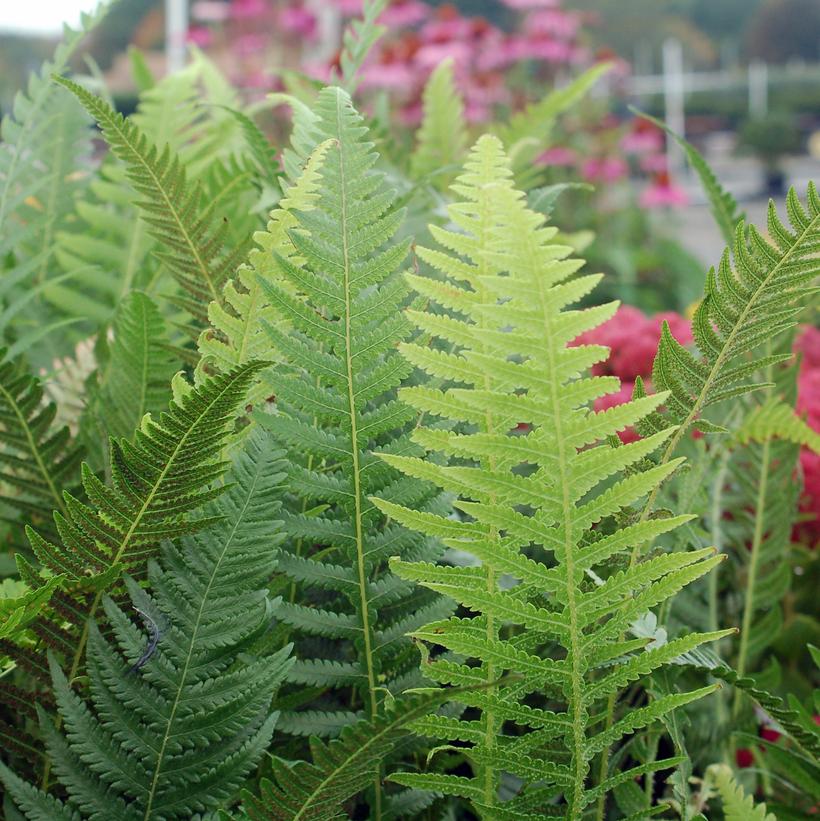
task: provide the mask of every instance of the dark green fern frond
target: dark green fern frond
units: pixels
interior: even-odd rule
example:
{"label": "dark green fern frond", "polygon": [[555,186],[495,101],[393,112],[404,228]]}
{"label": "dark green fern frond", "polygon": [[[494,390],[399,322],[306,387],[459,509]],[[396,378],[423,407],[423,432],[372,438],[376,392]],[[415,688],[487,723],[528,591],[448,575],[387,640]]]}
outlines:
{"label": "dark green fern frond", "polygon": [[772,202],[769,207],[768,224],[771,243],[752,225],[737,224],[732,255],[726,249],[717,270],[711,269],[707,277],[705,296],[694,316],[692,326],[696,349],[694,354],[678,343],[664,323],[653,370],[653,386],[660,391],[669,391],[664,416],[654,414],[639,427],[643,433],[652,433],[671,423],[679,425],[664,454],[671,455],[680,440],[692,425],[708,433],[723,430],[702,415],[708,408],[771,384],[752,381],[763,369],[789,358],[788,354],[761,355],[760,347],[794,326],[796,316],[810,293],[820,269],[820,198],[813,183],[808,188],[808,206],[805,210],[793,189],[787,197],[788,227],[779,218]]}
{"label": "dark green fern frond", "polygon": [[[56,510],[64,515],[68,512],[62,493],[79,485],[79,469],[83,454],[82,448],[74,442],[67,426],[57,427],[53,424],[57,410],[55,403],[43,403],[43,389],[39,380],[25,372],[21,361],[0,361],[0,498],[9,510],[6,515],[15,523],[22,519],[40,529],[48,540],[58,538],[51,513]],[[11,537],[18,546],[26,543],[22,530]],[[6,351],[0,351],[0,360],[4,359]]]}
{"label": "dark green fern frond", "polygon": [[114,338],[109,348],[107,360],[99,376],[99,400],[95,406],[96,415],[100,418],[105,440],[110,436],[117,438],[129,436],[137,428],[146,413],[157,414],[167,406],[170,393],[169,385],[178,365],[170,350],[164,321],[154,303],[143,293],[133,291],[119,308],[113,326]]}
{"label": "dark green fern frond", "polygon": [[344,728],[338,738],[325,743],[318,739],[312,739],[311,747],[313,763],[305,761],[290,762],[277,758],[272,759],[274,781],[263,779],[260,786],[260,796],[244,793],[244,807],[251,821],[330,821],[341,817],[340,808],[353,796],[367,788],[378,774],[380,763],[389,757],[394,748],[410,734],[408,725],[428,714],[449,698],[450,693],[444,690],[409,693],[384,705],[376,716]]}
{"label": "dark green fern frond", "polygon": [[[590,784],[590,763],[603,750],[685,704],[714,691],[715,686],[671,694],[626,710],[611,727],[602,727],[598,719],[609,697],[693,648],[730,632],[694,633],[662,643],[626,636],[637,620],[720,562],[711,549],[657,554],[630,566],[621,557],[689,520],[685,514],[628,524],[623,514],[672,474],[680,460],[651,468],[645,459],[671,437],[672,429],[614,449],[606,439],[651,412],[663,399],[663,394],[595,413],[588,407],[596,398],[619,389],[617,378],[586,376],[589,367],[605,358],[606,348],[568,344],[612,315],[615,304],[580,310],[567,309],[594,288],[600,276],[573,277],[582,262],[568,258],[572,249],[555,243],[555,229],[544,226],[544,217],[526,208],[524,194],[513,190],[511,165],[496,137],[481,137],[452,190],[462,199],[448,210],[457,231],[430,227],[439,249],[418,249],[419,256],[446,276],[446,281],[410,276],[416,290],[453,312],[448,316],[410,312],[419,329],[449,344],[447,352],[415,343],[400,346],[409,362],[454,386],[444,390],[422,386],[403,389],[399,395],[422,413],[447,419],[450,425],[417,427],[412,439],[428,450],[442,453],[447,461],[387,453],[381,458],[410,476],[430,481],[457,497],[458,518],[427,513],[388,500],[374,499],[375,506],[398,521],[478,560],[475,566],[440,566],[425,562],[392,561],[399,576],[456,599],[466,615],[437,621],[411,632],[416,639],[449,652],[425,656],[424,675],[443,684],[491,683],[508,671],[520,677],[519,681],[455,698],[471,711],[462,718],[434,716],[417,723],[416,730],[445,744],[459,742],[473,777],[450,772],[402,773],[392,777],[401,784],[467,798],[482,818],[540,819],[548,810],[573,821],[583,818],[587,807],[622,781],[647,771],[639,767]],[[520,779],[521,788],[512,800],[502,801],[498,788],[505,773]],[[676,759],[653,763],[658,770],[674,766]]]}
{"label": "dark green fern frond", "polygon": [[45,573],[41,578],[29,567],[23,578],[33,589],[47,583],[49,573],[65,576],[63,587],[52,596],[46,613],[32,624],[30,629],[39,640],[39,652],[4,644],[2,650],[31,670],[34,679],[47,688],[49,681],[44,651],[50,647],[72,683],[80,671],[91,620],[100,615],[98,611],[105,592],[113,587],[124,570],[142,574],[147,561],[158,552],[161,541],[197,531],[208,524],[208,520],[191,516],[223,490],[213,484],[224,472],[225,464],[219,461],[237,405],[243,400],[258,364],[251,364],[215,378],[198,387],[155,420],[146,417],[132,440],[111,440],[111,482],[107,486],[84,464],[82,478],[87,504],[68,493],[63,494],[65,513],[54,512],[59,539],[51,542],[29,527],[28,533],[32,548]]}
{"label": "dark green fern frond", "polygon": [[[44,818],[38,807],[48,807],[55,817],[99,819],[191,819],[211,812],[229,802],[269,743],[278,714],[270,712],[271,699],[289,666],[288,647],[267,658],[252,658],[244,651],[253,635],[265,629],[276,606],[266,595],[281,537],[281,523],[275,521],[283,463],[262,436],[251,439],[232,470],[230,489],[205,509],[206,519],[214,524],[200,534],[183,538],[179,546],[166,542],[159,560],[149,562],[148,590],[133,581],[128,582],[130,605],[118,605],[106,597],[104,605],[114,638],[104,638],[95,624],[91,627],[86,667],[90,681],[90,701],[78,697],[54,659],[51,664],[55,693],[64,728],[60,733],[42,710],[41,719],[54,771],[69,797],[59,803],[22,781],[0,764],[0,774],[12,800],[29,820]],[[141,620],[151,626],[146,635]]]}
{"label": "dark green fern frond", "polygon": [[188,180],[185,167],[167,146],[162,148],[152,144],[131,119],[124,118],[101,99],[91,94],[73,81],[55,77],[56,81],[73,93],[98,122],[115,155],[126,164],[128,179],[142,199],[139,203],[150,233],[160,246],[156,253],[188,295],[177,300],[193,317],[205,324],[207,317],[207,305],[212,301],[220,302],[222,288],[247,253],[247,243],[241,243],[231,249],[226,246],[227,225],[218,218],[198,182]]}
{"label": "dark green fern frond", "polygon": [[288,366],[271,372],[270,383],[280,413],[259,419],[289,451],[289,487],[294,499],[284,518],[289,539],[279,568],[293,580],[293,595],[282,611],[282,619],[292,625],[298,658],[289,676],[293,682],[328,689],[318,707],[350,715],[351,708],[375,717],[381,699],[380,688],[404,689],[416,674],[416,655],[404,634],[438,614],[450,613],[449,604],[396,578],[387,568],[387,557],[397,554],[433,561],[440,553],[436,545],[386,521],[368,498],[373,495],[422,508],[435,503],[433,488],[423,482],[405,479],[378,459],[375,452],[408,453],[421,451],[407,440],[407,429],[417,414],[395,398],[395,389],[412,369],[397,353],[396,344],[411,331],[402,310],[409,288],[398,271],[408,251],[408,243],[392,241],[403,215],[393,207],[394,194],[374,166],[377,158],[360,116],[342,89],[328,88],[321,91],[315,109],[322,141],[331,140],[319,170],[320,182],[312,210],[300,212],[289,235],[297,253],[290,260],[274,250],[273,258],[279,276],[261,279],[264,295],[287,325],[266,325],[269,343]]}

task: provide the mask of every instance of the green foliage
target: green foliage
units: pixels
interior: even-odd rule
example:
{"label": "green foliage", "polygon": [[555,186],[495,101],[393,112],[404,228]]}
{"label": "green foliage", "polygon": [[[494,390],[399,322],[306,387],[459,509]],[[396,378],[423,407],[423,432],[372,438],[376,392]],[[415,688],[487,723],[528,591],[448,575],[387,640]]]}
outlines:
{"label": "green foliage", "polygon": [[358,72],[373,47],[386,29],[377,23],[378,18],[387,6],[389,0],[364,0],[361,20],[353,19],[344,33],[343,40],[343,47],[340,57],[341,83],[350,94],[354,93],[358,83]]}
{"label": "green foliage", "polygon": [[[91,695],[89,703],[74,693],[58,664],[51,662],[55,694],[65,730],[60,734],[43,711],[40,716],[54,770],[69,795],[64,802],[49,797],[0,766],[0,775],[13,801],[27,818],[188,819],[222,806],[231,799],[270,741],[277,715],[270,711],[271,697],[289,667],[288,647],[266,658],[249,657],[244,650],[252,636],[265,626],[277,604],[267,598],[266,584],[275,565],[281,523],[274,521],[283,464],[268,442],[256,436],[234,464],[231,489],[205,508],[206,519],[215,523],[196,536],[186,536],[179,546],[167,542],[158,561],[150,561],[148,571],[149,592],[133,580],[128,580],[129,607],[106,598],[103,605],[114,636],[107,638],[91,623],[87,665]],[[147,635],[132,622],[134,610],[152,626]]]}
{"label": "green foliage", "polygon": [[767,812],[765,804],[755,804],[754,800],[744,792],[742,787],[734,780],[731,769],[725,765],[713,765],[707,772],[707,778],[713,779],[722,800],[724,817],[725,821],[778,821],[774,814]]}
{"label": "green foliage", "polygon": [[[591,400],[618,389],[617,378],[577,376],[606,355],[600,347],[566,345],[613,314],[614,304],[581,311],[563,310],[593,288],[599,276],[572,277],[582,263],[568,258],[570,248],[554,244],[555,229],[543,226],[544,217],[526,209],[523,195],[512,188],[510,163],[496,138],[480,138],[453,190],[463,199],[448,210],[459,232],[430,227],[442,250],[417,249],[420,257],[448,277],[447,282],[412,276],[415,289],[456,313],[447,317],[412,311],[419,328],[449,344],[449,351],[406,343],[401,350],[411,363],[455,386],[445,390],[422,386],[404,389],[401,396],[420,411],[452,421],[465,432],[430,426],[415,429],[415,442],[445,455],[449,463],[387,453],[381,458],[411,476],[431,481],[457,497],[458,521],[379,499],[374,503],[393,518],[481,561],[478,567],[450,567],[395,560],[397,574],[451,597],[477,616],[437,621],[413,632],[414,637],[455,654],[425,661],[424,674],[441,683],[491,682],[503,672],[518,674],[521,682],[457,700],[480,711],[480,719],[458,720],[443,716],[419,724],[419,731],[440,740],[465,742],[474,777],[404,773],[393,777],[400,783],[468,798],[483,817],[535,818],[557,794],[564,797],[566,819],[581,819],[588,804],[640,771],[623,772],[592,787],[588,782],[589,764],[600,751],[673,710],[714,690],[714,686],[670,695],[629,711],[611,727],[599,728],[595,717],[607,697],[698,645],[721,638],[727,631],[691,635],[649,648],[647,639],[623,640],[632,622],[719,563],[710,550],[661,554],[607,573],[616,557],[687,521],[685,515],[624,525],[622,513],[664,481],[680,462],[642,468],[643,461],[672,435],[670,428],[634,444],[613,449],[606,439],[653,410],[665,397],[644,398],[598,414],[586,407]],[[523,780],[521,792],[509,802],[499,803],[499,777],[505,771]],[[673,764],[653,762],[658,770]]]}
{"label": "green foliage", "polygon": [[[397,353],[395,344],[409,333],[410,324],[401,311],[409,289],[399,272],[410,243],[392,241],[403,215],[392,207],[394,195],[374,166],[376,157],[360,117],[345,91],[331,87],[319,93],[316,128],[325,147],[312,209],[300,211],[289,235],[297,253],[289,259],[271,247],[277,275],[259,277],[264,295],[288,326],[263,323],[270,345],[287,365],[270,372],[270,387],[276,398],[278,414],[257,417],[289,451],[288,487],[294,501],[284,516],[289,539],[279,568],[294,582],[290,598],[280,616],[294,629],[297,659],[289,675],[291,682],[327,690],[321,706],[325,722],[337,727],[350,721],[351,708],[376,716],[381,699],[378,689],[404,686],[416,676],[416,659],[405,634],[438,613],[449,612],[449,606],[393,576],[387,568],[387,556],[398,553],[434,561],[438,553],[437,546],[385,521],[368,497],[374,495],[423,508],[434,501],[426,483],[405,480],[380,462],[373,451],[413,452],[405,433],[416,412],[395,399],[395,389],[412,369]],[[283,727],[300,733],[297,717],[283,717]]]}
{"label": "green foliage", "polygon": [[51,598],[52,611],[38,618],[30,628],[40,641],[37,655],[29,655],[26,648],[4,645],[3,649],[15,658],[22,659],[35,677],[47,684],[48,671],[43,659],[46,649],[52,649],[72,682],[79,673],[89,635],[89,623],[97,614],[106,590],[111,588],[124,571],[139,572],[158,550],[162,541],[191,533],[209,524],[208,518],[190,518],[206,503],[220,494],[222,489],[214,485],[226,466],[217,460],[227,437],[227,427],[259,364],[250,364],[203,384],[155,420],[146,418],[131,440],[111,440],[111,481],[107,486],[84,464],[81,477],[88,503],[64,492],[65,514],[55,511],[54,517],[60,539],[52,543],[30,527],[27,532],[35,555],[43,569],[39,577],[33,568],[25,568],[24,580],[34,589],[48,583],[49,573],[66,577],[59,594]]}
{"label": "green foliage", "polygon": [[155,252],[189,296],[176,299],[194,318],[205,323],[208,302],[221,301],[221,288],[247,253],[246,243],[241,243],[233,248],[227,247],[226,236],[229,226],[215,215],[213,203],[206,200],[204,190],[198,181],[189,181],[185,167],[167,146],[161,148],[151,143],[132,120],[124,118],[103,101],[72,81],[54,77],[56,81],[73,93],[97,121],[113,152],[126,164],[128,180],[142,199],[139,203],[152,236],[161,248]]}
{"label": "green foliage", "polygon": [[452,60],[445,60],[432,73],[425,87],[423,95],[423,120],[417,136],[417,144],[411,159],[411,175],[417,180],[434,174],[433,183],[441,190],[446,190],[454,175],[445,170],[461,163],[467,148],[467,137],[464,116],[464,105],[454,81]]}
{"label": "green foliage", "polygon": [[[16,523],[12,538],[17,545],[25,543],[22,532],[16,533],[20,517],[40,528],[51,539],[57,535],[52,522],[52,511],[56,510],[65,516],[67,509],[62,492],[79,484],[79,469],[83,454],[82,448],[74,442],[67,427],[53,425],[57,410],[54,403],[45,403],[42,386],[39,380],[27,373],[20,361],[0,361],[0,441],[4,449],[0,453],[0,476],[2,500],[7,509],[5,516]],[[6,352],[0,352],[1,360]]]}
{"label": "green foliage", "polygon": [[734,437],[742,444],[748,444],[752,442],[761,443],[774,439],[782,440],[809,448],[816,453],[820,453],[820,434],[812,429],[801,417],[797,415],[792,407],[784,402],[774,399],[756,407],[744,418]]}
{"label": "green foliage", "polygon": [[275,781],[262,779],[259,797],[245,793],[244,806],[251,821],[329,821],[340,817],[339,808],[352,796],[366,788],[378,774],[380,764],[409,733],[408,724],[424,716],[449,697],[448,690],[432,690],[405,695],[384,705],[374,717],[344,728],[339,737],[326,743],[316,738],[310,740],[314,764],[305,761],[291,762],[275,758],[272,763]]}
{"label": "green foliage", "polygon": [[[668,324],[664,324],[653,371],[653,384],[656,389],[669,391],[665,415],[653,414],[639,428],[644,433],[656,432],[672,422],[680,426],[665,450],[670,455],[683,435],[692,426],[705,432],[720,432],[726,429],[704,418],[703,411],[772,383],[749,382],[761,370],[789,358],[789,354],[760,355],[759,347],[794,326],[796,316],[812,289],[814,280],[820,270],[817,253],[820,248],[820,198],[813,183],[808,188],[808,211],[802,206],[794,190],[789,192],[787,206],[790,228],[778,218],[773,202],[769,205],[768,226],[773,245],[752,225],[737,224],[732,259],[727,248],[717,270],[711,269],[707,277],[705,296],[695,313],[692,324],[696,346],[693,354],[672,337]],[[639,384],[637,395],[643,393]]]}
{"label": "green foliage", "polygon": [[99,387],[98,412],[105,434],[116,438],[127,437],[138,427],[144,415],[148,413],[157,414],[167,405],[170,381],[178,366],[170,351],[164,322],[158,310],[149,297],[139,292],[131,292],[118,310],[113,325],[114,337],[109,349],[107,359],[98,377]]}

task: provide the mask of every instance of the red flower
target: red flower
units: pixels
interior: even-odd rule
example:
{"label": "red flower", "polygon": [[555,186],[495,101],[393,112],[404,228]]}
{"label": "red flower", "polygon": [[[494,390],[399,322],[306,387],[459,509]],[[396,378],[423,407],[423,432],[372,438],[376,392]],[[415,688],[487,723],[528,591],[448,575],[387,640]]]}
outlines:
{"label": "red flower", "polygon": [[738,767],[743,768],[749,768],[754,762],[754,757],[752,751],[746,748],[741,748],[736,751],[736,762]]}

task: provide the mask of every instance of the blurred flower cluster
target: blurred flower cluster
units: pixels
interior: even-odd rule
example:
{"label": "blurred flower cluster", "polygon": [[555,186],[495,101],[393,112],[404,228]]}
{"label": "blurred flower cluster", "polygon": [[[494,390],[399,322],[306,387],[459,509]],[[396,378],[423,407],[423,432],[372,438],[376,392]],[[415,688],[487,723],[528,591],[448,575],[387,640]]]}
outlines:
{"label": "blurred flower cluster", "polygon": [[[593,367],[593,373],[600,375],[615,375],[621,379],[621,389],[596,401],[595,409],[600,411],[624,403],[631,398],[636,378],[640,376],[649,390],[651,386],[652,367],[663,321],[667,322],[673,336],[684,346],[693,343],[690,322],[684,317],[672,312],[664,312],[650,316],[635,307],[623,305],[609,321],[578,338],[575,344],[594,344],[607,346],[610,350],[609,359]],[[820,328],[805,327],[798,338],[794,347],[801,357],[798,385],[797,411],[815,431],[820,432]],[[812,546],[820,544],[820,455],[804,448],[801,452],[800,458],[805,490],[800,509],[802,520],[795,529],[794,540]],[[620,433],[623,442],[635,441],[638,437],[631,428]]]}

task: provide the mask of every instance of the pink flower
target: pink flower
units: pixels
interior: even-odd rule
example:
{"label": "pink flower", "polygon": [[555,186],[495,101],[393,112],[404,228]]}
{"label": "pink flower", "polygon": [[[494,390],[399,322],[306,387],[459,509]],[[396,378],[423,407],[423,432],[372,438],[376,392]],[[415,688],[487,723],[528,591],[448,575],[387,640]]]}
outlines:
{"label": "pink flower", "polygon": [[311,38],[315,37],[317,30],[317,21],[314,15],[300,4],[295,4],[282,9],[279,15],[278,21],[283,31],[305,38]]}
{"label": "pink flower", "polygon": [[627,163],[623,159],[616,157],[600,157],[598,158],[591,158],[584,161],[581,168],[581,173],[585,180],[592,182],[614,182],[624,177],[628,170]]}
{"label": "pink flower", "polygon": [[433,43],[421,46],[416,54],[415,60],[418,66],[426,70],[431,70],[448,58],[452,59],[456,67],[468,64],[472,53],[470,46],[466,43],[457,41],[449,41],[445,42]]}
{"label": "pink flower", "polygon": [[549,35],[562,40],[570,40],[575,37],[580,26],[580,19],[578,15],[558,9],[546,9],[537,11],[528,15],[524,22],[524,29],[527,33],[538,36]]}
{"label": "pink flower", "polygon": [[[641,154],[656,154],[662,151],[664,146],[664,140],[662,134],[659,129],[652,125],[651,128],[641,127],[635,127],[622,138],[621,143],[621,149],[628,153]],[[637,120],[636,123],[643,123],[648,121],[642,120]]]}
{"label": "pink flower", "polygon": [[692,333],[690,321],[684,317],[674,312],[662,312],[649,319],[649,324],[657,342],[660,338],[662,322],[666,321],[673,337],[681,344],[685,346],[691,345],[694,341]]}
{"label": "pink flower", "polygon": [[652,174],[667,173],[667,160],[665,154],[648,154],[641,157],[639,164],[642,170]]}
{"label": "pink flower", "polygon": [[503,3],[510,8],[518,10],[529,10],[536,9],[553,8],[559,5],[560,0],[502,0]]}
{"label": "pink flower", "polygon": [[796,341],[794,349],[802,354],[803,368],[820,368],[820,329],[812,326],[806,326]]}
{"label": "pink flower", "polygon": [[201,21],[214,22],[219,22],[227,19],[230,10],[226,4],[217,0],[199,0],[193,4],[191,10],[191,14],[193,18]]}
{"label": "pink flower", "polygon": [[230,18],[239,19],[251,19],[266,15],[269,9],[265,0],[232,0],[229,11]]}
{"label": "pink flower", "polygon": [[363,0],[331,0],[343,15],[348,16],[360,16],[363,8]]}
{"label": "pink flower", "polygon": [[555,146],[543,152],[535,161],[537,165],[541,165],[553,167],[567,167],[574,166],[578,160],[578,155],[574,150],[566,147]]}
{"label": "pink flower", "polygon": [[206,47],[212,43],[213,39],[213,32],[207,26],[193,26],[188,29],[186,37],[186,41],[202,48]]}
{"label": "pink flower", "polygon": [[401,89],[413,85],[416,73],[411,66],[405,63],[392,62],[394,63],[371,63],[364,67],[360,73],[362,89],[370,88]]}
{"label": "pink flower", "polygon": [[403,27],[415,25],[428,17],[430,12],[430,7],[419,0],[397,0],[391,3],[379,18],[380,24],[390,27]]}
{"label": "pink flower", "polygon": [[665,171],[656,174],[652,182],[641,194],[639,198],[639,203],[643,208],[652,209],[663,207],[678,207],[687,205],[689,201],[688,196],[683,189],[671,182],[669,176]]}
{"label": "pink flower", "polygon": [[250,55],[264,50],[268,42],[268,38],[263,33],[247,33],[236,38],[233,43],[233,47],[237,54],[244,56]]}

